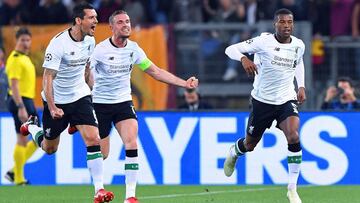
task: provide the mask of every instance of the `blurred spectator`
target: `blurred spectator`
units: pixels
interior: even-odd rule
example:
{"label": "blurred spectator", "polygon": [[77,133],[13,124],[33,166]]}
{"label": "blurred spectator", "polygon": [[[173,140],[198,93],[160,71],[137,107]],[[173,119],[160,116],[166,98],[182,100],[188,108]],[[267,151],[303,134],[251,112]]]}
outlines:
{"label": "blurred spectator", "polygon": [[193,111],[211,109],[213,109],[213,107],[209,104],[203,101],[202,100],[200,95],[198,89],[187,89],[184,91],[184,95],[185,103],[179,106],[178,105],[178,109]]}
{"label": "blurred spectator", "polygon": [[173,1],[165,0],[148,0],[146,1],[147,17],[149,22],[157,23],[164,24],[162,23],[167,23],[169,22],[171,10],[173,6]]}
{"label": "blurred spectator", "polygon": [[36,8],[35,13],[34,23],[37,24],[61,24],[69,22],[69,16],[66,8],[63,3],[59,0],[41,0],[39,6]]}
{"label": "blurred spectator", "polygon": [[310,20],[312,24],[313,32],[313,34],[319,34],[323,36],[325,35],[329,35],[330,31],[330,17],[329,19],[330,13],[330,9],[331,1],[327,0],[317,0],[315,1],[309,1],[309,5],[308,10],[309,15],[308,20]]}
{"label": "blurred spectator", "polygon": [[8,84],[7,77],[5,71],[5,52],[3,47],[0,47],[0,111],[3,111],[7,110],[6,105],[6,100],[8,89]]}
{"label": "blurred spectator", "polygon": [[[360,0],[355,0],[355,1],[352,14],[352,23],[351,21],[352,29],[352,36],[355,40],[360,41]],[[355,48],[355,64],[356,74],[359,75],[360,75],[360,47],[356,47],[358,48]]]}
{"label": "blurred spectator", "polygon": [[0,25],[12,25],[25,24],[29,22],[29,11],[24,5],[21,0],[4,0],[2,5],[0,8]]}
{"label": "blurred spectator", "polygon": [[106,22],[106,24],[109,20],[109,18],[114,11],[119,10],[124,10],[125,3],[124,0],[101,0],[99,7],[97,11],[98,15],[98,19],[99,23],[103,23]]}
{"label": "blurred spectator", "polygon": [[351,110],[360,109],[360,101],[356,99],[355,93],[355,89],[353,83],[351,79],[347,77],[342,77],[337,80],[337,82],[336,87],[332,86],[327,89],[326,96],[323,103],[321,107],[322,110]]}
{"label": "blurred spectator", "polygon": [[273,19],[273,15],[277,8],[277,1],[261,0],[247,0],[246,2],[249,4],[253,4],[253,2],[256,2],[256,16],[258,20],[271,20]]}
{"label": "blurred spectator", "polygon": [[333,36],[350,35],[350,27],[352,11],[352,7],[354,2],[354,0],[332,0],[332,3],[330,9],[330,35]]}
{"label": "blurred spectator", "polygon": [[278,9],[283,8],[290,9],[288,10],[292,11],[295,22],[296,21],[306,20],[306,16],[307,10],[306,2],[307,0],[303,1],[305,0],[279,0],[277,6]]}
{"label": "blurred spectator", "polygon": [[246,14],[246,18],[248,26],[249,25],[254,25],[256,23],[258,16],[257,17],[258,8],[257,1],[255,0],[247,0],[245,3],[246,11],[244,11]]}
{"label": "blurred spectator", "polygon": [[195,23],[202,22],[202,15],[201,11],[202,7],[202,2],[199,0],[174,0],[172,11],[171,20],[171,22],[188,22]]}
{"label": "blurred spectator", "polygon": [[358,39],[360,36],[360,0],[355,0],[355,1],[352,14],[352,23],[351,21],[352,27],[352,35],[353,37]]}
{"label": "blurred spectator", "polygon": [[[256,2],[252,0],[248,1],[246,5],[240,1],[223,0],[222,2],[222,6],[223,8],[228,7],[234,7],[234,13],[228,18],[223,20],[230,22],[247,23],[248,25],[252,25],[255,23],[256,17],[256,6],[257,8]],[[231,58],[227,58],[227,67],[224,74],[222,78],[224,81],[228,81],[232,80],[236,78],[238,74],[236,68],[237,70],[238,63],[234,60],[229,59]],[[228,45],[233,44],[235,44],[245,39],[251,38],[250,34],[250,30],[240,30],[240,33],[239,31],[235,32],[230,32],[230,39],[226,41]],[[234,3],[234,5],[228,4],[230,3]],[[247,7],[244,6],[249,6]]]}
{"label": "blurred spectator", "polygon": [[318,66],[316,65],[321,65],[324,61],[325,57],[324,44],[323,40],[321,39],[321,35],[319,34],[315,34],[313,38],[312,45],[312,61],[313,65]]}
{"label": "blurred spectator", "polygon": [[130,17],[132,26],[142,25],[143,24],[147,22],[146,20],[145,9],[142,3],[138,0],[126,0],[125,6],[125,10],[129,16]]}
{"label": "blurred spectator", "polygon": [[207,22],[211,20],[216,14],[216,12],[219,7],[219,1],[217,0],[202,0],[202,14],[203,22]]}
{"label": "blurred spectator", "polygon": [[93,5],[94,7],[94,8],[98,9],[100,4],[100,1],[102,0],[62,0],[63,5],[67,8],[67,13],[69,14],[73,12],[73,7],[74,9],[75,5],[80,4],[82,2],[87,2]]}
{"label": "blurred spectator", "polygon": [[[219,0],[220,5],[217,11],[216,16],[215,14],[211,21],[216,22],[238,22],[239,20],[239,17],[238,17],[236,12],[237,8],[237,6],[233,0]],[[241,17],[240,18],[242,17],[246,18],[244,9],[242,9]],[[242,6],[243,8],[243,3]]]}

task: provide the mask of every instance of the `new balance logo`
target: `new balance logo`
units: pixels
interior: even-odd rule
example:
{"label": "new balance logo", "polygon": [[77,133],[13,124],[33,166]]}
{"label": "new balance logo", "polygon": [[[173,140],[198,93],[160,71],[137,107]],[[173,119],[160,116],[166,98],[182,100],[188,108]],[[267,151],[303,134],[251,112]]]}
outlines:
{"label": "new balance logo", "polygon": [[108,60],[114,60],[114,57],[112,56],[108,58],[110,59]]}
{"label": "new balance logo", "polygon": [[275,47],[274,51],[275,50],[276,51],[280,51],[280,48],[279,47]]}

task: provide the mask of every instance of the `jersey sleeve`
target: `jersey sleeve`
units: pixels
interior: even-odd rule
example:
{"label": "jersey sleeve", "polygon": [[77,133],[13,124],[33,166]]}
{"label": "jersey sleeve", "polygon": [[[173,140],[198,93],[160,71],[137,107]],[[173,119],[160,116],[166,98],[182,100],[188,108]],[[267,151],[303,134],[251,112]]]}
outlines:
{"label": "jersey sleeve", "polygon": [[138,65],[139,68],[143,71],[144,71],[150,67],[152,63],[150,59],[148,59],[145,53],[142,48],[141,48],[138,46],[137,45],[136,58],[134,63]]}
{"label": "jersey sleeve", "polygon": [[98,49],[99,48],[95,47],[90,57],[90,69],[94,69],[98,63],[98,57],[97,52],[98,54]]}
{"label": "jersey sleeve", "polygon": [[59,69],[59,68],[63,54],[63,45],[62,45],[60,40],[56,40],[56,38],[52,39],[54,40],[51,40],[45,52],[45,56],[43,66],[45,68],[52,69],[58,71]]}
{"label": "jersey sleeve", "polygon": [[305,87],[305,70],[304,66],[303,57],[305,51],[305,47],[304,43],[301,42],[301,52],[299,56],[298,62],[295,71],[295,76],[298,87]]}
{"label": "jersey sleeve", "polygon": [[95,38],[93,37],[91,37],[90,42],[90,52],[91,54],[94,52],[96,41],[95,43]]}
{"label": "jersey sleeve", "polygon": [[236,44],[231,45],[227,48],[231,48],[233,51],[241,53],[241,54],[246,53],[253,54],[261,51],[261,45],[263,45],[264,41],[262,36],[258,36]]}
{"label": "jersey sleeve", "polygon": [[15,53],[16,54],[12,54],[11,59],[10,56],[6,64],[6,73],[9,79],[19,79],[21,78],[21,74],[23,69],[22,68],[21,60],[19,55]]}

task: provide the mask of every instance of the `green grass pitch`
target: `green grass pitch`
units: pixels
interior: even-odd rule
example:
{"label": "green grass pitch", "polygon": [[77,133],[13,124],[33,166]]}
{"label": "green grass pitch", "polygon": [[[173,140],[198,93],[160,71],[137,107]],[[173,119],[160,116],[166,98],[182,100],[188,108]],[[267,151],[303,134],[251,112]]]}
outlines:
{"label": "green grass pitch", "polygon": [[[137,189],[137,195],[141,203],[180,203],[184,202],[189,203],[284,203],[288,202],[286,196],[286,186],[262,186],[264,185],[251,186],[161,186],[139,185]],[[7,203],[92,203],[93,187],[89,185],[81,186],[65,185],[63,186],[0,186],[0,203]],[[360,186],[344,186],[299,186],[298,192],[304,203],[337,203],[360,202]],[[112,185],[105,187],[115,193],[115,199],[111,202],[123,202],[124,198],[124,185]]]}

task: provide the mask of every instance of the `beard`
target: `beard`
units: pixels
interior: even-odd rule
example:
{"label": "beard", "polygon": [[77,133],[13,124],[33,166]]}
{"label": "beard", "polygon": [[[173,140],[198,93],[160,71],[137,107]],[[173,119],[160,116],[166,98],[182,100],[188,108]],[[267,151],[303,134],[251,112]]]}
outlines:
{"label": "beard", "polygon": [[118,37],[124,40],[129,38],[130,36],[130,34],[126,35],[121,35]]}

